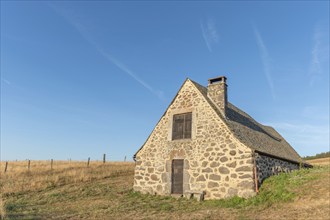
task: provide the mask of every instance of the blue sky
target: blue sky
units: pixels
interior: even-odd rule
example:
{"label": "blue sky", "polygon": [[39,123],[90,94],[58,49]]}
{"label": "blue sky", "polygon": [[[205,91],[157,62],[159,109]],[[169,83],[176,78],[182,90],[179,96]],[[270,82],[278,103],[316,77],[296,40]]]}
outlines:
{"label": "blue sky", "polygon": [[206,86],[207,79],[222,75],[228,76],[228,100],[245,111],[261,123],[272,126],[279,131],[301,156],[312,155],[329,150],[329,1],[229,2],[196,1],[186,2],[159,2],[143,1],[139,2],[77,1],[65,2],[1,1],[1,160],[44,159],[66,159],[85,160],[90,156],[92,160],[101,159],[104,152],[110,160],[122,160],[126,155],[129,160],[144,142],[187,77]]}

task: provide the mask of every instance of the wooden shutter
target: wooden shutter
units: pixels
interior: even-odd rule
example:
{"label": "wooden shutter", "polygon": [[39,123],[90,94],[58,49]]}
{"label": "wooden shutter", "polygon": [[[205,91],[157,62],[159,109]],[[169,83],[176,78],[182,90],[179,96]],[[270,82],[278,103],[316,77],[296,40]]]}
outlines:
{"label": "wooden shutter", "polygon": [[174,140],[181,139],[183,138],[184,126],[184,115],[180,114],[181,115],[175,115],[173,116],[173,120],[172,139]]}
{"label": "wooden shutter", "polygon": [[174,159],[172,162],[172,188],[171,190],[173,194],[183,194],[183,172],[184,160],[182,159]]}
{"label": "wooden shutter", "polygon": [[186,113],[185,115],[184,130],[184,138],[191,138],[192,124],[192,113]]}
{"label": "wooden shutter", "polygon": [[175,115],[173,117],[172,138],[172,140],[182,139],[186,139],[191,138],[192,124],[192,113],[190,112],[191,113],[187,113]]}

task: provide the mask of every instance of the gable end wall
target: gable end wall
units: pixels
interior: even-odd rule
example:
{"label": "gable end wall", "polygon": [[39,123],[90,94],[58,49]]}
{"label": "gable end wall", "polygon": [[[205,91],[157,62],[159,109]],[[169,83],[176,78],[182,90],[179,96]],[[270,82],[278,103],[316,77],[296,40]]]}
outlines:
{"label": "gable end wall", "polygon": [[[225,198],[237,195],[243,197],[248,197],[255,194],[255,190],[253,174],[253,167],[254,163],[252,150],[241,143],[234,136],[223,121],[219,117],[195,86],[188,80],[184,84],[174,100],[158,123],[146,142],[143,147],[136,155],[136,162],[134,182],[134,190],[146,193],[165,195],[171,194],[171,165],[173,159],[184,159],[183,189],[193,191],[206,191],[205,199]],[[172,119],[174,114],[183,113],[185,112],[192,112],[192,138],[188,140],[171,140]]]}

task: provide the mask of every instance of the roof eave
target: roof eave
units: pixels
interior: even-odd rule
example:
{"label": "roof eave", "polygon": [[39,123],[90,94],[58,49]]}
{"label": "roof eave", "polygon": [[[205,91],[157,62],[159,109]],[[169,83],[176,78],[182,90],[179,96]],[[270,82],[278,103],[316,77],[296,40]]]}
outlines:
{"label": "roof eave", "polygon": [[304,162],[301,158],[301,161],[297,161],[288,159],[283,157],[277,156],[267,153],[260,151],[255,149],[254,151],[260,154],[270,157],[282,160],[289,162],[298,164],[302,163],[304,164],[307,162]]}

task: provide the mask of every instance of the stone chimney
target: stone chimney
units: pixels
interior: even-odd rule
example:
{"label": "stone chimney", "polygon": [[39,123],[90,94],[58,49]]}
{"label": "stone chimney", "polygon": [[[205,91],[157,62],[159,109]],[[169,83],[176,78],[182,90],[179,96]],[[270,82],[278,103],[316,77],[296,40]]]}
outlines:
{"label": "stone chimney", "polygon": [[227,88],[226,79],[228,79],[224,76],[220,76],[220,77],[213,78],[208,80],[208,84],[207,93],[208,97],[217,105],[223,114],[223,115],[226,119],[227,98]]}

